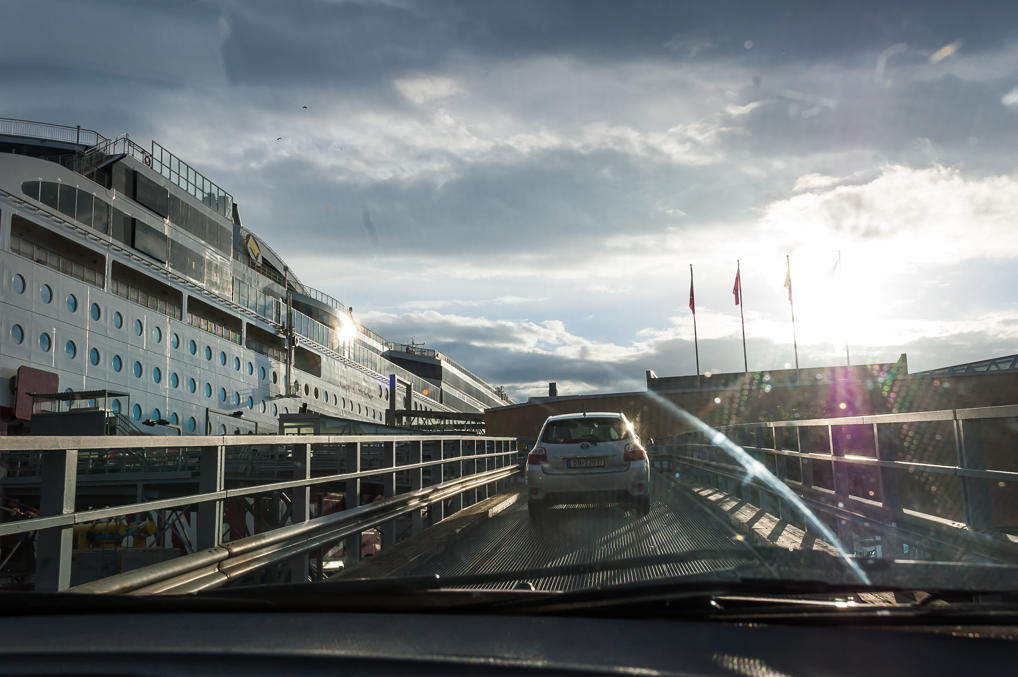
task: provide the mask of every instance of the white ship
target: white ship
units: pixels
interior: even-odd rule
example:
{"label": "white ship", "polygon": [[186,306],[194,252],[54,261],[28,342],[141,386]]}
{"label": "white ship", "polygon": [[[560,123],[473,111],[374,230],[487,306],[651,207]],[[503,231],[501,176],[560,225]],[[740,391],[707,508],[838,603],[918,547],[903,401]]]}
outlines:
{"label": "white ship", "polygon": [[33,401],[38,412],[40,399],[66,411],[102,411],[117,433],[152,431],[170,427],[182,434],[227,434],[277,431],[279,415],[308,411],[378,425],[396,422],[396,412],[476,412],[511,402],[506,395],[439,352],[391,343],[358,323],[350,308],[330,296],[305,285],[268,244],[242,225],[233,196],[156,142],[144,148],[126,136],[107,138],[93,130],[0,118],[0,434],[29,433]]}

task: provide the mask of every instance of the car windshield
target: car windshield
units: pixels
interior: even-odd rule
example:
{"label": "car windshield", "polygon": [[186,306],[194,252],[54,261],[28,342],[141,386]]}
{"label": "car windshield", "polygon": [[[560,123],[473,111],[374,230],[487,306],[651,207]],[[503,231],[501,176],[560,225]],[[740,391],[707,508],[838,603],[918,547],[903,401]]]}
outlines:
{"label": "car windshield", "polygon": [[322,0],[134,3],[40,0],[3,5],[0,40],[0,589],[13,591],[169,594],[371,579],[388,591],[431,587],[564,591],[681,581],[821,582],[870,589],[1011,591],[1018,566],[1018,167],[1018,3],[878,2]]}

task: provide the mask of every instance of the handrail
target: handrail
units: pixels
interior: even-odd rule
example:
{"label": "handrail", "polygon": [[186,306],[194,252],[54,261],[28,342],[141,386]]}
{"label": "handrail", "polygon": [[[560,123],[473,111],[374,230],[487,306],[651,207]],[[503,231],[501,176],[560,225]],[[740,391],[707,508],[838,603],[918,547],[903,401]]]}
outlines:
{"label": "handrail", "polygon": [[[61,544],[74,525],[160,510],[197,511],[196,532],[199,549],[225,548],[235,553],[248,539],[223,544],[225,500],[288,491],[294,529],[309,534],[323,525],[330,525],[334,539],[385,523],[383,534],[386,545],[395,543],[394,518],[411,513],[416,531],[423,527],[421,508],[474,491],[473,502],[487,496],[490,486],[519,472],[515,438],[456,435],[240,435],[181,437],[177,436],[121,437],[65,436],[0,438],[0,452],[39,452],[40,515],[29,519],[0,522],[0,536],[37,532],[38,552],[37,590],[64,590],[70,586],[71,550]],[[80,470],[79,455],[119,450],[142,454],[191,450],[190,476],[198,491],[151,501],[82,510],[66,509],[74,505],[79,478],[88,475]],[[310,521],[311,489],[331,484],[347,486],[348,509],[340,515]],[[246,475],[238,485],[236,477],[227,474],[237,455],[227,456],[232,451],[251,452],[258,447],[269,447],[273,457],[258,475]],[[361,480],[372,480],[383,488],[385,499],[356,510]],[[447,506],[442,502],[430,514],[434,522],[444,518]],[[397,477],[409,480],[410,491],[399,491]],[[456,499],[448,508],[453,512],[470,504]],[[305,547],[288,543],[288,558]],[[276,530],[257,535],[264,541],[271,532],[281,536],[289,532]],[[317,544],[325,544],[329,539],[316,531]],[[179,574],[178,564],[165,565]],[[336,537],[336,527],[348,530]],[[354,520],[370,515],[365,524]],[[345,458],[346,471],[338,464]],[[330,472],[322,474],[322,462]]]}
{"label": "handrail", "polygon": [[0,118],[0,134],[5,135],[38,138],[76,143],[82,145],[91,146],[109,140],[97,131],[76,126],[61,125],[14,118]]}

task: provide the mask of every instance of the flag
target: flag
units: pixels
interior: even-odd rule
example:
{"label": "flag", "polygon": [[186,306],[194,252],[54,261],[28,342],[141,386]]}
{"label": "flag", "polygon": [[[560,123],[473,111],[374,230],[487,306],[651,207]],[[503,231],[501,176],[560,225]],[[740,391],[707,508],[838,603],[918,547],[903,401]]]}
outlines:
{"label": "flag", "polygon": [[733,293],[735,301],[735,305],[740,305],[741,299],[741,270],[737,268],[737,274],[735,280],[733,289]]}
{"label": "flag", "polygon": [[692,271],[691,267],[691,275],[689,295],[689,308],[695,316],[695,304],[694,289]]}
{"label": "flag", "polygon": [[790,261],[786,260],[786,276],[784,286],[788,291],[788,297],[790,304],[792,301],[792,285],[790,273]]}

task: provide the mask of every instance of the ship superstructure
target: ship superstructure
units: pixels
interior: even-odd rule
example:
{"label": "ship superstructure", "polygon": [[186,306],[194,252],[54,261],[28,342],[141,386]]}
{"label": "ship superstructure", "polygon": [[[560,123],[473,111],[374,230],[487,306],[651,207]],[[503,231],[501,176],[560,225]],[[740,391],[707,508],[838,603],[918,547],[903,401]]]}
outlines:
{"label": "ship superstructure", "polygon": [[3,432],[21,432],[29,382],[57,382],[57,392],[104,391],[129,392],[131,398],[109,399],[110,414],[132,429],[145,422],[172,426],[183,434],[219,434],[276,430],[278,415],[306,410],[363,421],[387,421],[386,410],[476,412],[510,402],[508,396],[440,353],[431,351],[424,362],[414,348],[391,343],[358,322],[351,309],[329,295],[308,286],[267,243],[241,223],[239,209],[230,194],[155,141],[145,148],[124,135],[113,139],[81,128],[2,119],[0,123],[0,410]]}

